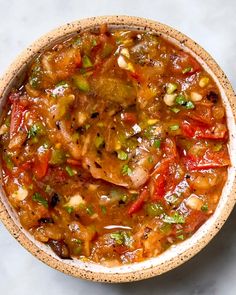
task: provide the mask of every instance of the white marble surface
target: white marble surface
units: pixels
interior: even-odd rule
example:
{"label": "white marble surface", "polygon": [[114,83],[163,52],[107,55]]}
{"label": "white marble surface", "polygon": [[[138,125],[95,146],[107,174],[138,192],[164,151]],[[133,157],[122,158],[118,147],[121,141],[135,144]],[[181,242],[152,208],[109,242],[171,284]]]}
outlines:
{"label": "white marble surface", "polygon": [[[151,18],[173,26],[186,34],[203,46],[217,61],[226,73],[236,89],[236,16],[236,0],[107,0],[36,0],[0,0],[0,73],[2,73],[19,52],[42,34],[66,22],[90,16],[114,14],[121,14],[141,16]],[[181,267],[167,274],[145,281],[129,284],[108,285],[84,281],[67,276],[52,269],[38,261],[17,243],[0,223],[0,294],[5,295],[37,295],[48,294],[52,295],[101,294],[137,294],[200,295],[234,295],[236,291],[236,211],[235,209],[223,229],[213,241],[197,256]]]}

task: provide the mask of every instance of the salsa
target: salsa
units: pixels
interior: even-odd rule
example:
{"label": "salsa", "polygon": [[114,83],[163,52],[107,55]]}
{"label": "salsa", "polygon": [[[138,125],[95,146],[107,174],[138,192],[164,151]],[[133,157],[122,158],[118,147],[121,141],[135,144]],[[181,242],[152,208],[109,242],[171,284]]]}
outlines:
{"label": "salsa", "polygon": [[230,161],[227,147],[228,135],[225,110],[220,93],[213,79],[192,56],[155,33],[125,30],[111,30],[105,24],[98,30],[86,31],[57,44],[35,57],[28,70],[23,84],[11,91],[1,118],[0,137],[3,184],[7,197],[18,214],[21,224],[37,240],[48,245],[62,259],[77,258],[111,266],[141,261],[158,255],[171,246],[188,238],[214,213],[227,177],[227,171]]}

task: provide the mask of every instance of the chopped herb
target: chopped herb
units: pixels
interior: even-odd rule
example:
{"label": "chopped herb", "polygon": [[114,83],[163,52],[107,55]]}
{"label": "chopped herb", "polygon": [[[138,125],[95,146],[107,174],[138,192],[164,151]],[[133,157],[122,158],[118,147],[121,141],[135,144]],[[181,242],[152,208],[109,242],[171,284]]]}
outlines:
{"label": "chopped herb", "polygon": [[175,98],[175,102],[180,105],[186,105],[187,101],[184,95],[181,94],[179,95]]}
{"label": "chopped herb", "polygon": [[87,130],[92,126],[90,124],[86,124],[85,127],[86,131]]}
{"label": "chopped herb", "polygon": [[69,176],[74,176],[75,174],[74,170],[69,166],[66,166],[65,169]]}
{"label": "chopped herb", "polygon": [[74,209],[72,206],[66,206],[65,209],[69,214],[73,213]]}
{"label": "chopped herb", "polygon": [[161,226],[160,231],[165,234],[169,232],[171,229],[171,224],[167,223],[165,223]]}
{"label": "chopped herb", "polygon": [[90,90],[90,86],[88,80],[84,77],[81,75],[77,75],[73,77],[73,80],[75,85],[78,89],[82,91],[87,92]]}
{"label": "chopped herb", "polygon": [[130,176],[132,172],[131,168],[127,165],[127,164],[123,166],[121,171],[122,175],[126,175]]}
{"label": "chopped herb", "polygon": [[160,148],[161,144],[161,140],[157,139],[155,141],[154,139],[153,146],[156,148]]}
{"label": "chopped herb", "polygon": [[184,216],[181,215],[177,212],[172,216],[165,215],[163,219],[164,222],[166,223],[173,224],[171,223],[176,224],[180,224],[185,223],[185,219]]}
{"label": "chopped herb", "polygon": [[102,147],[103,147],[105,142],[103,137],[99,136],[96,136],[95,141],[94,143],[96,148],[98,149]]}
{"label": "chopped herb", "polygon": [[191,101],[187,101],[186,106],[185,104],[186,109],[194,109],[195,107],[194,103]]}
{"label": "chopped herb", "polygon": [[183,69],[182,72],[184,74],[191,72],[193,70],[192,67],[187,67]]}
{"label": "chopped herb", "polygon": [[223,147],[221,143],[218,143],[213,146],[213,151],[218,152],[223,148],[221,147]]}
{"label": "chopped herb", "polygon": [[91,216],[94,214],[94,211],[92,206],[91,205],[86,208],[86,213]]}
{"label": "chopped herb", "polygon": [[100,206],[100,207],[103,214],[105,215],[107,212],[107,208],[103,205]]}
{"label": "chopped herb", "polygon": [[204,204],[201,208],[201,211],[206,212],[208,211],[208,204]]}
{"label": "chopped herb", "polygon": [[172,110],[171,111],[177,114],[178,113],[180,112],[180,109],[179,109],[175,107],[174,107],[170,109]]}
{"label": "chopped herb", "polygon": [[60,82],[56,84],[56,88],[59,87],[68,88],[69,86],[69,84],[65,81],[60,81]]}
{"label": "chopped herb", "polygon": [[167,202],[167,203],[172,204],[176,204],[176,203],[179,199],[177,195],[176,194],[172,194],[174,195],[171,195],[165,198]]}
{"label": "chopped herb", "polygon": [[51,154],[51,158],[49,162],[50,164],[55,165],[59,165],[64,163],[66,159],[66,156],[64,151],[60,149],[53,149]]}
{"label": "chopped herb", "polygon": [[82,64],[83,68],[88,68],[93,66],[93,65],[90,59],[87,55],[84,55],[82,59]]}
{"label": "chopped herb", "polygon": [[93,38],[92,43],[92,44],[94,48],[97,44],[97,41],[94,39]]}
{"label": "chopped herb", "polygon": [[149,216],[153,217],[156,216],[160,216],[162,213],[163,215],[164,209],[161,204],[157,203],[149,203],[148,205],[147,203],[145,210],[146,208],[146,212]]}
{"label": "chopped herb", "polygon": [[148,157],[148,162],[151,163],[153,163],[153,157],[151,156]]}
{"label": "chopped herb", "polygon": [[6,164],[7,168],[11,171],[13,169],[14,165],[12,161],[11,156],[8,154],[4,153],[3,158],[3,159]]}
{"label": "chopped herb", "polygon": [[169,126],[169,128],[171,131],[175,131],[179,129],[179,125],[177,124]]}
{"label": "chopped herb", "polygon": [[178,87],[176,83],[168,83],[166,87],[166,90],[167,94],[172,94],[177,88]]}
{"label": "chopped herb", "polygon": [[111,232],[110,237],[114,240],[116,244],[121,245],[130,246],[133,240],[132,239],[129,233],[128,233],[124,231],[120,231],[122,232],[112,233]]}
{"label": "chopped herb", "polygon": [[177,239],[184,240],[184,235],[183,234],[176,237],[179,238]]}
{"label": "chopped herb", "polygon": [[34,201],[42,205],[47,208],[48,208],[48,201],[43,197],[42,196],[40,193],[36,192],[32,197],[33,201]]}
{"label": "chopped herb", "polygon": [[119,150],[118,152],[117,150],[117,155],[118,159],[123,160],[123,161],[128,159],[128,154],[125,152],[121,150]]}
{"label": "chopped herb", "polygon": [[110,237],[114,240],[115,240],[116,244],[121,245],[123,244],[123,238],[121,234],[122,233],[113,233],[109,235],[111,236]]}
{"label": "chopped herb", "polygon": [[106,57],[110,56],[114,48],[114,47],[113,45],[109,43],[105,43],[101,54],[102,58],[106,58]]}
{"label": "chopped herb", "polygon": [[38,136],[36,135],[40,135],[44,134],[44,125],[43,127],[42,123],[38,122],[38,123],[33,124],[30,128],[28,132],[28,134],[27,138],[29,139]]}
{"label": "chopped herb", "polygon": [[78,46],[82,44],[82,41],[80,37],[78,37],[73,43],[73,45]]}
{"label": "chopped herb", "polygon": [[31,190],[33,189],[33,184],[31,184],[27,187]]}

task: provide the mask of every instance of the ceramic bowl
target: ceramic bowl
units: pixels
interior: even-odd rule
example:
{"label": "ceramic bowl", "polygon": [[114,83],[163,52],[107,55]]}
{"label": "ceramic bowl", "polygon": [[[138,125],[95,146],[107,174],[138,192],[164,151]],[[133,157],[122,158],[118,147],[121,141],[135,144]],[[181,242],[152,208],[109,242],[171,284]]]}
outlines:
{"label": "ceramic bowl", "polygon": [[217,208],[213,215],[200,228],[192,237],[181,243],[170,248],[160,256],[138,263],[109,268],[101,265],[89,262],[83,262],[79,260],[63,260],[56,256],[49,247],[35,240],[20,224],[16,213],[8,202],[2,187],[0,187],[0,218],[8,230],[16,239],[22,245],[37,258],[53,268],[76,277],[97,281],[106,282],[123,282],[140,280],[159,275],[172,269],[180,265],[198,253],[201,249],[207,245],[220,229],[228,217],[236,201],[235,185],[236,161],[236,137],[235,117],[236,113],[235,96],[231,86],[226,76],[210,55],[195,42],[181,33],[166,25],[153,21],[141,18],[125,16],[108,16],[104,17],[96,17],[77,21],[64,25],[45,35],[35,42],[20,55],[19,55],[0,80],[0,112],[3,107],[10,89],[15,85],[21,83],[28,65],[34,56],[56,43],[66,38],[82,31],[95,28],[104,23],[108,24],[109,28],[122,28],[148,31],[152,31],[162,36],[193,55],[212,76],[220,89],[227,115],[227,121],[229,129],[229,148],[232,165],[229,169],[228,174],[228,178],[224,188]]}

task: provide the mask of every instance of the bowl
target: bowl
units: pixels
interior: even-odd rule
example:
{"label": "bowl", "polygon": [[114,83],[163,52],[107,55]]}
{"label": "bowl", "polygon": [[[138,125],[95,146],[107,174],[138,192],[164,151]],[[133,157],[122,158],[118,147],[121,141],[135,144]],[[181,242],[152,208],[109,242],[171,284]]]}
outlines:
{"label": "bowl", "polygon": [[228,217],[236,201],[236,183],[235,179],[236,171],[236,131],[235,120],[236,112],[235,95],[228,79],[220,68],[210,55],[195,42],[183,34],[168,26],[151,20],[136,17],[122,16],[104,16],[85,19],[66,24],[45,35],[36,41],[19,55],[0,80],[0,112],[2,111],[8,94],[11,88],[21,83],[28,66],[35,55],[40,53],[54,44],[79,32],[100,26],[102,24],[107,23],[109,28],[116,28],[141,30],[155,32],[193,55],[204,68],[212,76],[219,88],[226,111],[229,134],[229,142],[228,146],[232,165],[228,169],[228,177],[219,202],[214,214],[208,219],[192,237],[170,248],[159,256],[141,262],[109,268],[92,262],[84,262],[80,260],[63,260],[54,254],[50,248],[34,239],[20,224],[16,213],[9,203],[2,187],[0,187],[0,218],[5,226],[16,240],[31,253],[40,260],[53,268],[73,276],[94,281],[107,282],[127,282],[145,279],[158,275],[171,270],[185,262],[198,253],[201,249],[207,245],[220,229]]}

